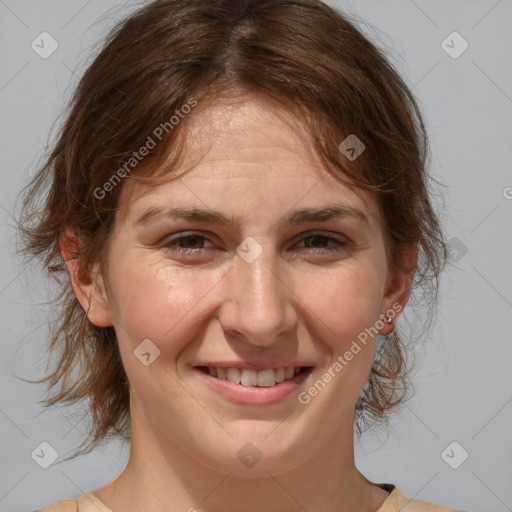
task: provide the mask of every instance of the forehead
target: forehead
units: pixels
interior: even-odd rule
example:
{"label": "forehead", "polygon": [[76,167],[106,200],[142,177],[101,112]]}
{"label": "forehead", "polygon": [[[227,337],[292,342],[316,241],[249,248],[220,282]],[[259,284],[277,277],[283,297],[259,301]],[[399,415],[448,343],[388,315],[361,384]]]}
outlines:
{"label": "forehead", "polygon": [[[184,142],[184,159],[180,167],[187,169],[193,168],[194,177],[202,176],[214,179],[221,176],[218,171],[222,172],[222,178],[233,177],[254,179],[269,178],[278,174],[277,166],[270,166],[272,161],[302,161],[303,165],[297,171],[308,169],[319,172],[324,170],[313,148],[312,142],[307,126],[298,113],[286,108],[276,101],[261,95],[248,93],[234,98],[220,98],[204,105],[202,109],[193,113],[186,121],[186,136]],[[287,174],[290,178],[296,177],[300,172],[287,172],[293,170],[291,166],[281,166],[279,175],[283,176]]]}
{"label": "forehead", "polygon": [[119,205],[121,218],[135,217],[142,209],[155,202],[164,203],[168,206],[177,201],[220,209],[230,207],[260,208],[280,197],[284,206],[300,202],[314,206],[327,202],[337,201],[366,210],[369,216],[378,219],[379,215],[375,200],[369,193],[343,183],[326,170],[315,150],[307,125],[297,112],[261,95],[247,94],[236,98],[222,99],[201,105],[187,118],[181,132],[182,152],[177,167],[170,171],[170,180],[154,187],[130,181],[123,185]]}

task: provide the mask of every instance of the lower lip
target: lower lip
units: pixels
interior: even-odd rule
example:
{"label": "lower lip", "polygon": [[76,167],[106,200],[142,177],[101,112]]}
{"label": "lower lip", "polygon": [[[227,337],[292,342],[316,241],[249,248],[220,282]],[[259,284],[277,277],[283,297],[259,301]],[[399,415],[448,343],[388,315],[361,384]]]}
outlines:
{"label": "lower lip", "polygon": [[238,403],[253,405],[263,405],[277,402],[296,392],[314,369],[310,368],[300,373],[289,379],[270,387],[249,386],[233,383],[225,379],[220,379],[212,376],[195,367],[194,369],[205,381],[208,384],[231,400]]}

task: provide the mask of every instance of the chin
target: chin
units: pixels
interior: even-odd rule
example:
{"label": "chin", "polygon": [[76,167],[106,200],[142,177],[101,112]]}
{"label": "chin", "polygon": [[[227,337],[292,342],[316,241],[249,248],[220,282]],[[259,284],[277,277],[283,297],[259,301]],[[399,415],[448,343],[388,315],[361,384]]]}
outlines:
{"label": "chin", "polygon": [[203,461],[211,470],[229,473],[233,476],[248,478],[268,478],[269,474],[276,475],[288,472],[305,462],[305,453],[304,446],[306,442],[299,439],[293,433],[288,431],[285,425],[277,426],[261,425],[260,428],[242,428],[231,438],[224,437],[224,442],[210,445],[208,450],[209,456],[207,461]]}

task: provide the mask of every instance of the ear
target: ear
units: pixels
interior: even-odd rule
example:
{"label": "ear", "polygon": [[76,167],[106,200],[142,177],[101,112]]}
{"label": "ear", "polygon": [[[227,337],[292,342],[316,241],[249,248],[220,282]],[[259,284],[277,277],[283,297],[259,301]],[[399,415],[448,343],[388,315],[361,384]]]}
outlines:
{"label": "ear", "polygon": [[76,230],[72,227],[68,227],[65,232],[61,237],[60,244],[60,248],[62,256],[66,264],[72,285],[76,296],[82,307],[86,313],[90,322],[99,327],[106,327],[112,325],[108,297],[103,277],[99,271],[99,265],[97,263],[90,267],[85,266],[83,261],[80,256],[76,256],[80,243],[80,237]]}
{"label": "ear", "polygon": [[[410,290],[414,273],[417,265],[419,251],[418,244],[415,242],[404,245],[401,251],[403,260],[404,268],[401,272],[393,274],[388,274],[386,289],[382,303],[381,317],[385,325],[378,333],[385,335],[390,333],[394,330],[396,320],[407,304],[410,294]],[[391,318],[391,321],[386,321],[386,317]]]}

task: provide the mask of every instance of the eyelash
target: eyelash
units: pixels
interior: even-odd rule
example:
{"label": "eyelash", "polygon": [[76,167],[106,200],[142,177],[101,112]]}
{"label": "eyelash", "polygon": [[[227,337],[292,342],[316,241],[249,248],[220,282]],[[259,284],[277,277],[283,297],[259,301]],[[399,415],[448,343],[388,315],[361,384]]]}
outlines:
{"label": "eyelash", "polygon": [[[179,247],[178,244],[183,240],[194,238],[202,240],[209,240],[208,238],[198,233],[192,233],[181,234],[171,239],[163,244],[163,247],[174,252],[183,253],[187,255],[196,255],[205,250],[205,248],[198,248],[196,249]],[[334,247],[330,249],[326,248],[317,248],[313,247],[307,248],[313,250],[314,253],[332,253],[344,251],[348,244],[346,241],[320,233],[312,233],[300,239],[302,240],[317,238],[323,239],[324,241],[334,243]]]}

